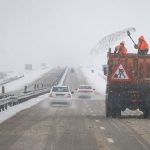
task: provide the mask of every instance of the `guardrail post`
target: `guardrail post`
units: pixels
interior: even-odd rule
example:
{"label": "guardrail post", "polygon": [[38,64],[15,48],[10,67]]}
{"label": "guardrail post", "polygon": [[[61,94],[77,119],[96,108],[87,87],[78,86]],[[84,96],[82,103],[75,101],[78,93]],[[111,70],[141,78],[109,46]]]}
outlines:
{"label": "guardrail post", "polygon": [[2,105],[2,109],[4,112],[4,105]]}
{"label": "guardrail post", "polygon": [[5,88],[2,84],[2,94],[5,94]]}
{"label": "guardrail post", "polygon": [[24,86],[24,93],[28,92],[27,91],[27,86]]}
{"label": "guardrail post", "polygon": [[34,84],[34,90],[36,90],[36,84]]}
{"label": "guardrail post", "polygon": [[4,107],[5,107],[6,110],[7,108],[7,104],[6,103]]}

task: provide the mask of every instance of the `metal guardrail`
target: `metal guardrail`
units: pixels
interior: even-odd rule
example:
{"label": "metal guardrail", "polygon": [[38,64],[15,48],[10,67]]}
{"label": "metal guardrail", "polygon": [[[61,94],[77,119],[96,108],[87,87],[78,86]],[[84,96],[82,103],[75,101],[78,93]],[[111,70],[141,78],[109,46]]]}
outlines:
{"label": "metal guardrail", "polygon": [[5,98],[1,99],[0,100],[0,112],[5,110],[5,108],[6,110],[9,105],[10,107],[15,105],[18,104],[22,103],[30,99],[35,98],[41,95],[45,94],[49,92],[49,89],[45,89],[41,90],[33,91],[29,93],[24,93],[18,96],[9,96]]}
{"label": "metal guardrail", "polygon": [[[19,94],[21,95],[16,96],[13,94],[4,94],[0,95],[0,112],[5,110],[9,107],[8,106],[12,107],[13,106],[24,102],[33,98],[35,98],[41,95],[48,93],[50,90],[50,88],[41,88],[43,89],[38,89],[22,93]],[[55,79],[51,85],[52,86],[57,85],[63,76],[66,70],[66,68],[59,74],[61,75],[58,75],[56,81]]]}

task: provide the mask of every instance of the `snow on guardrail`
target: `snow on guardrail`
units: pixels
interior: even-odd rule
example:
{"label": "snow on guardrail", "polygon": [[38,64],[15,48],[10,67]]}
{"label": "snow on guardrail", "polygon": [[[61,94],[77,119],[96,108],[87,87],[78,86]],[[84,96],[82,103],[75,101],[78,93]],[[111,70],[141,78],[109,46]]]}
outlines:
{"label": "snow on guardrail", "polygon": [[[35,90],[25,93],[20,93],[20,95],[16,96],[13,95],[15,94],[8,95],[10,94],[4,94],[4,95],[2,94],[0,98],[0,112],[6,110],[8,106],[13,106],[17,104],[19,104],[33,98],[35,98],[41,95],[45,94],[49,92],[49,88],[44,88],[36,90]],[[57,77],[56,81],[55,79],[51,86],[56,85],[62,85],[66,77],[68,72],[68,68],[67,67],[64,71],[63,69],[63,73],[62,71],[61,74]]]}
{"label": "snow on guardrail", "polygon": [[23,73],[22,75],[16,76],[6,79],[1,82],[0,81],[0,85],[3,85],[11,82],[19,79],[24,77]]}

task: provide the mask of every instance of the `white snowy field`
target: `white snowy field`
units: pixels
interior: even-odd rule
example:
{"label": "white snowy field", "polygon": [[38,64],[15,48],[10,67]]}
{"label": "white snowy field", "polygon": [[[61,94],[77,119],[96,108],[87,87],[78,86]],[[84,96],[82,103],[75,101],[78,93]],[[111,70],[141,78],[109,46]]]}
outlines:
{"label": "white snowy field", "polygon": [[7,75],[5,76],[1,79],[0,78],[0,83],[1,83],[5,80],[9,80],[7,79],[12,78],[14,77],[23,75],[23,73],[21,73],[13,71],[9,71],[5,72],[2,72]]}
{"label": "white snowy field", "polygon": [[[27,71],[23,71],[24,77],[17,80],[11,82],[4,85],[6,89],[6,92],[12,91],[16,90],[21,89],[26,85],[29,83],[30,83],[39,78],[44,74],[50,70],[50,69],[46,68],[48,69],[42,69]],[[34,98],[18,105],[12,106],[14,107],[8,107],[8,109],[2,112],[0,112],[0,123],[1,123],[6,120],[13,116],[17,113],[25,109],[32,107],[34,105],[35,105],[41,101],[48,97],[48,94],[44,94],[46,95],[39,96],[38,98]],[[11,71],[9,74],[9,78],[11,76],[17,75],[18,73],[13,71],[11,75]]]}
{"label": "white snowy field", "polygon": [[[4,111],[0,112],[0,123],[1,123],[10,118],[16,114],[21,111],[29,108],[48,98],[49,93],[47,94],[45,94],[36,98],[31,99],[22,103],[18,105],[16,105],[12,107],[8,107],[8,109]],[[13,90],[19,88],[21,88],[21,86],[28,84],[28,83],[33,81],[40,77],[45,73],[48,71],[49,71],[49,69],[46,69],[42,70],[36,70],[28,72],[25,73],[25,77],[22,79],[17,80],[17,82],[15,81],[11,83],[7,84],[8,89]],[[67,74],[68,69],[67,69],[60,82],[59,85],[61,85],[65,79],[65,78]]]}
{"label": "white snowy field", "polygon": [[[101,93],[103,95],[105,94],[106,86],[106,77],[103,73],[103,71],[99,68],[95,68],[93,69],[93,68],[82,68],[82,71],[87,80],[93,87],[94,88],[95,88],[97,92]],[[94,70],[94,72],[91,72],[92,69]]]}
{"label": "white snowy field", "polygon": [[[41,76],[50,70],[48,67],[47,69],[43,69],[31,70],[30,71],[26,70],[22,71],[21,74],[24,74],[24,77],[17,80],[11,82],[4,85],[5,87],[6,92],[8,92],[21,89],[26,85],[41,77]],[[13,72],[11,76],[10,74],[9,77],[12,76],[14,76],[14,74],[17,75],[15,74],[20,74],[16,72],[17,73]]]}

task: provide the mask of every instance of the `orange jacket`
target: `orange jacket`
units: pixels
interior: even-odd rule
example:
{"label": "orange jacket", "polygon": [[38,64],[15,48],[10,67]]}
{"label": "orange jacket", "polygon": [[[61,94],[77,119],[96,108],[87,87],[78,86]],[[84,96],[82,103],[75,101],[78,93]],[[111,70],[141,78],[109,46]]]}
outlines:
{"label": "orange jacket", "polygon": [[127,54],[127,49],[125,47],[122,51],[122,54]]}
{"label": "orange jacket", "polygon": [[149,49],[149,46],[147,42],[145,41],[144,36],[140,36],[138,44],[136,45],[137,49],[144,50]]}
{"label": "orange jacket", "polygon": [[142,50],[149,49],[149,46],[146,41],[141,41],[143,42],[138,42],[137,47],[138,49]]}
{"label": "orange jacket", "polygon": [[119,45],[115,47],[115,53],[118,52],[120,54],[127,54],[127,49],[124,47],[122,47]]}

